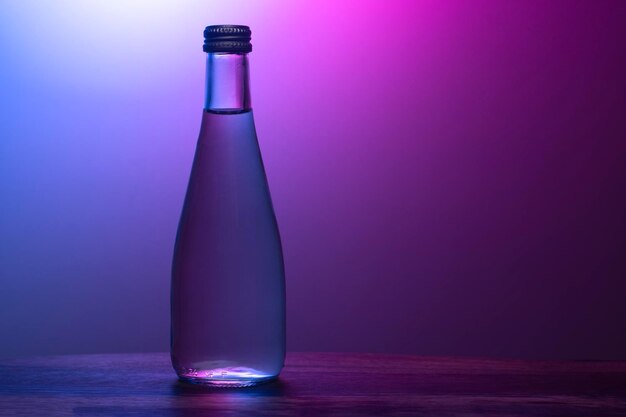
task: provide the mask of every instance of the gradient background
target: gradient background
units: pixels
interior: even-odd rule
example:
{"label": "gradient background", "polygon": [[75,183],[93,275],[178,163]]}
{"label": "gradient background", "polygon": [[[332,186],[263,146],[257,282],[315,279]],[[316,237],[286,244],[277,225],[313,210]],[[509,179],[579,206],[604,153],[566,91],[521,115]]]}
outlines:
{"label": "gradient background", "polygon": [[532,358],[626,359],[626,2],[616,1],[240,1],[0,1],[0,356],[94,352],[166,351],[169,343],[169,272],[175,234],[200,123],[205,56],[201,49],[204,25],[220,23],[248,24],[253,29],[252,91],[257,127],[283,239],[288,283],[288,349],[293,350],[369,351],[440,355],[472,355]]}

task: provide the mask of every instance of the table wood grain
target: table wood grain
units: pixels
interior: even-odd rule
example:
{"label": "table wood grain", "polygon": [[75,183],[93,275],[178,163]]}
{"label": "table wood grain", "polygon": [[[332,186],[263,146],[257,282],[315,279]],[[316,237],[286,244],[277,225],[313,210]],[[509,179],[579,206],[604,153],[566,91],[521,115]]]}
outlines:
{"label": "table wood grain", "polygon": [[51,416],[308,416],[626,416],[626,362],[569,361],[559,362],[423,357],[392,355],[324,353],[294,353],[288,355],[285,368],[278,381],[257,387],[232,389],[191,386],[178,381],[170,366],[168,355],[164,353],[55,356],[0,361],[0,415]]}

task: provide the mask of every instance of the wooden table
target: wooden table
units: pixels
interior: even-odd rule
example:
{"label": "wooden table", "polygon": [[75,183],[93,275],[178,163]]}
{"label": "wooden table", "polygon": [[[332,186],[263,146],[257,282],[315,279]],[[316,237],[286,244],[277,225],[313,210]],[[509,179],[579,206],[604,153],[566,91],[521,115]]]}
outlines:
{"label": "wooden table", "polygon": [[626,416],[626,362],[555,362],[421,357],[392,355],[313,353],[294,353],[288,355],[286,367],[277,382],[251,388],[233,389],[207,388],[183,384],[177,380],[165,353],[138,354],[76,355],[0,361],[0,415],[91,416],[319,416],[526,416]]}

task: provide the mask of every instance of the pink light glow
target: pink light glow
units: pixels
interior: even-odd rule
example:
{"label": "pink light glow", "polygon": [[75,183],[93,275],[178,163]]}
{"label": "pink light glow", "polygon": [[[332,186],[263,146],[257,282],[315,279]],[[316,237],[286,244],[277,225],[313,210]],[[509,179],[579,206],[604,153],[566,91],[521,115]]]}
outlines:
{"label": "pink light glow", "polygon": [[488,356],[622,358],[626,343],[614,317],[626,317],[623,240],[626,235],[624,77],[625,2],[405,1],[152,1],[6,0],[0,2],[0,229],[0,308],[0,334],[21,336],[4,340],[0,354],[167,350],[169,278],[172,248],[199,125],[203,100],[205,55],[201,50],[203,29],[207,24],[238,23],[252,27],[251,87],[256,126],[284,244],[288,294],[288,349],[396,352]]}

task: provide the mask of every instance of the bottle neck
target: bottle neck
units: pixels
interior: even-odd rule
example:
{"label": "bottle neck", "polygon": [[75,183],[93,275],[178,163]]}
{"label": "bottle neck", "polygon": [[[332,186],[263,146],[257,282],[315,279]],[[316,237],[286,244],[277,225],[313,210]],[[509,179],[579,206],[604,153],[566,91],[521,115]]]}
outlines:
{"label": "bottle neck", "polygon": [[206,110],[218,113],[239,113],[247,111],[251,109],[251,105],[249,87],[249,80],[248,61],[247,54],[243,53],[233,53],[215,52],[213,53],[208,53],[206,71],[206,84],[205,109]]}

